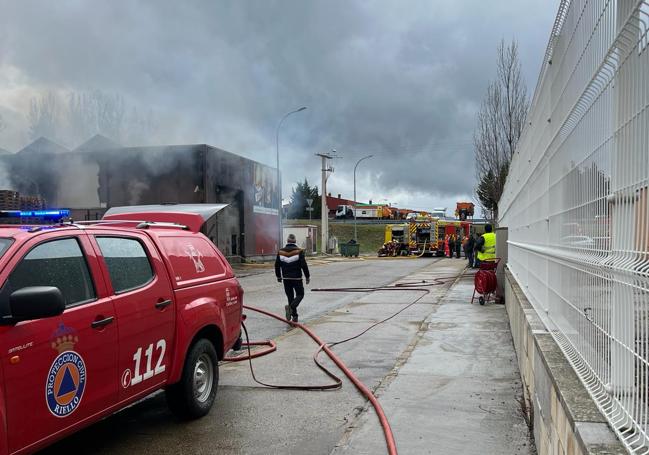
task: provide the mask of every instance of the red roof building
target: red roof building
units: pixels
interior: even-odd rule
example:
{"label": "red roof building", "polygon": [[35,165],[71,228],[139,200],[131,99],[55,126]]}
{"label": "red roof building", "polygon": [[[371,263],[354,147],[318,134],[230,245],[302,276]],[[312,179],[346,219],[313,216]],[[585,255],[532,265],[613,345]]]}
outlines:
{"label": "red roof building", "polygon": [[333,197],[329,192],[326,199],[329,217],[335,217],[336,208],[340,205],[353,205],[357,204],[352,200],[346,199],[341,198],[341,194],[338,194],[337,197]]}

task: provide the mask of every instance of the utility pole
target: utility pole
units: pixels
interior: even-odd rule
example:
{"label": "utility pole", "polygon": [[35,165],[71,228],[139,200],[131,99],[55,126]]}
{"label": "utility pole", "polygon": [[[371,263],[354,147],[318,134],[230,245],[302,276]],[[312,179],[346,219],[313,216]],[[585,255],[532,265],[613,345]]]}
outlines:
{"label": "utility pole", "polygon": [[336,158],[336,151],[334,150],[329,153],[320,153],[315,155],[321,157],[321,170],[322,174],[321,183],[321,251],[326,254],[327,250],[328,238],[328,212],[326,199],[327,195],[326,183],[330,173],[333,173],[333,167],[328,167],[328,160]]}

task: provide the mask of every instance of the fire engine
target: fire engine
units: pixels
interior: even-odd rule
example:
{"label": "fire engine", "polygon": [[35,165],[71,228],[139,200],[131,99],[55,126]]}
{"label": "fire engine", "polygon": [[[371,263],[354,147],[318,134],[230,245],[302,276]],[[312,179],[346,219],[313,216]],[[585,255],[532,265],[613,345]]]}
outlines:
{"label": "fire engine", "polygon": [[444,220],[439,220],[437,223],[437,239],[438,241],[436,245],[438,256],[444,256],[446,238],[450,235],[455,235],[456,237],[461,234],[464,237],[468,237],[471,232],[471,223],[466,221]]}
{"label": "fire engine", "polygon": [[412,221],[408,224],[409,234],[408,241],[409,249],[412,254],[434,254],[435,248],[437,244],[437,226],[438,220],[430,218],[426,219],[419,218]]}
{"label": "fire engine", "polygon": [[424,217],[414,218],[407,223],[393,224],[385,225],[385,247],[381,250],[389,250],[380,252],[380,255],[419,254],[430,254],[437,249],[437,219]]}
{"label": "fire engine", "polygon": [[439,220],[435,218],[419,218],[408,223],[390,224],[385,227],[384,246],[378,254],[395,256],[401,254],[434,255],[443,256],[445,251],[445,241],[448,235],[460,235],[467,237],[471,230],[471,223],[465,221]]}

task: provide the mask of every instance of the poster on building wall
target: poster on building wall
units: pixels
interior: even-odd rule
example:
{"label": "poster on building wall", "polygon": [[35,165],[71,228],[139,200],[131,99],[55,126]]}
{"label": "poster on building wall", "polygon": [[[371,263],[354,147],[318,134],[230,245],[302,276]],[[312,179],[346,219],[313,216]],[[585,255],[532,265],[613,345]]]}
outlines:
{"label": "poster on building wall", "polygon": [[269,167],[256,163],[254,165],[254,201],[253,208],[255,213],[271,215],[278,215],[278,195],[277,178],[275,170]]}

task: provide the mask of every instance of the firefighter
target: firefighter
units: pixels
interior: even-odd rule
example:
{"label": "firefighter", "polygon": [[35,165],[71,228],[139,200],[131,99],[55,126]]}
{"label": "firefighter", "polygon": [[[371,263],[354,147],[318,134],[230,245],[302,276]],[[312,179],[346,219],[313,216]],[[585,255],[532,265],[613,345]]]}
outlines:
{"label": "firefighter", "polygon": [[479,266],[481,262],[487,261],[491,261],[495,260],[496,256],[495,252],[496,250],[496,235],[493,231],[492,225],[486,223],[485,228],[485,233],[479,237],[476,243],[477,261],[477,266]]}
{"label": "firefighter", "polygon": [[474,264],[474,252],[475,240],[473,234],[470,234],[467,239],[464,245],[465,257],[467,258],[468,262],[468,266],[469,268],[473,268]]}
{"label": "firefighter", "polygon": [[296,238],[294,234],[289,234],[287,238],[287,243],[285,247],[280,249],[277,255],[275,263],[275,272],[277,281],[284,284],[284,288],[288,301],[288,305],[285,305],[285,311],[286,319],[294,322],[298,322],[298,317],[297,308],[304,296],[304,288],[302,280],[302,273],[303,271],[307,286],[310,282],[310,273],[305,258],[304,251],[296,246]]}
{"label": "firefighter", "polygon": [[453,258],[453,256],[455,249],[455,237],[452,233],[451,235],[450,233],[448,243],[449,254],[449,258]]}

